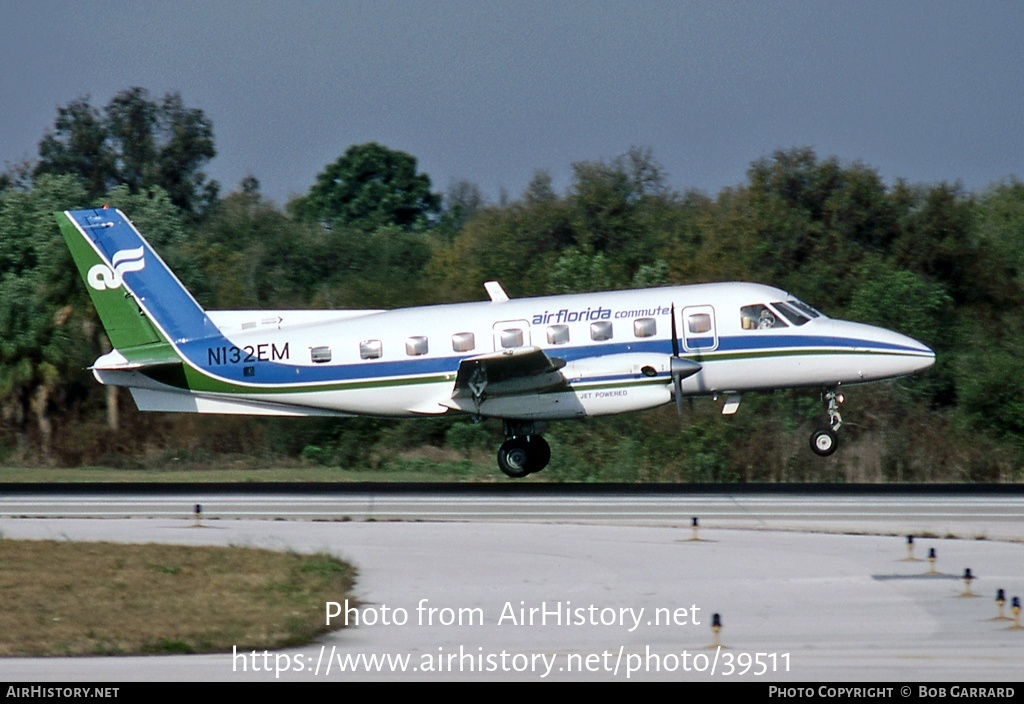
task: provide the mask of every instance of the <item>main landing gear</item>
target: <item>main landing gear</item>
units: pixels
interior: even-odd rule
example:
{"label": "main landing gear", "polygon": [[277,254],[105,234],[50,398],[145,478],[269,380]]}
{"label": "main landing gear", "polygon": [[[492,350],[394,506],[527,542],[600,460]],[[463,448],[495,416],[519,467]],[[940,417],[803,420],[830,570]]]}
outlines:
{"label": "main landing gear", "polygon": [[825,393],[825,398],[827,402],[827,411],[829,418],[829,427],[818,429],[810,436],[810,447],[817,454],[824,457],[832,455],[838,447],[838,438],[836,432],[842,424],[841,415],[839,411],[839,405],[844,401],[844,397],[833,389],[828,389]]}
{"label": "main landing gear", "polygon": [[497,458],[499,467],[503,473],[512,478],[521,478],[544,469],[550,460],[551,452],[549,445],[540,434],[544,429],[542,423],[509,421],[505,420],[506,440],[499,449]]}

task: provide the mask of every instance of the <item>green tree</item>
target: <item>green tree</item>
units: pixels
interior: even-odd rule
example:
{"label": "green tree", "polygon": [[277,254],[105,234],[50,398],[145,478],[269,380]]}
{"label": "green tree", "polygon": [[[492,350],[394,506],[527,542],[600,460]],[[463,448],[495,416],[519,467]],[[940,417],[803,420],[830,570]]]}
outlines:
{"label": "green tree", "polygon": [[457,234],[467,220],[471,216],[484,205],[484,200],[477,185],[465,180],[458,180],[451,183],[443,200],[443,208],[437,229],[446,239],[450,240]]}
{"label": "green tree", "polygon": [[206,289],[194,292],[201,298],[208,297],[210,307],[233,309],[287,307],[301,308],[308,306],[315,290],[330,275],[331,252],[321,245],[309,226],[291,221],[260,194],[259,182],[254,177],[246,177],[238,190],[224,197],[196,229],[182,254],[201,269]]}
{"label": "green tree", "polygon": [[976,218],[979,264],[977,268],[983,275],[973,277],[973,284],[984,292],[983,296],[1001,310],[1015,311],[1024,296],[1024,182],[1013,179],[990,188],[979,197]]}
{"label": "green tree", "polygon": [[35,176],[46,174],[72,174],[82,179],[92,200],[98,200],[111,188],[123,184],[134,194],[155,186],[164,190],[179,209],[193,217],[198,217],[216,202],[219,188],[216,182],[208,179],[201,169],[216,154],[211,123],[201,110],[185,108],[179,93],[168,93],[159,101],[151,99],[145,88],[133,87],[116,94],[102,112],[93,107],[88,96],[80,98],[60,108],[53,128],[45,134],[39,145],[39,161],[34,171]]}
{"label": "green tree", "polygon": [[570,209],[552,190],[550,175],[539,171],[531,181],[522,199],[506,204],[480,207],[468,218],[454,238],[435,248],[428,269],[428,276],[437,290],[444,291],[446,301],[479,300],[483,293],[482,283],[488,280],[497,280],[503,283],[512,296],[537,295],[549,292],[549,269],[562,250],[575,244]]}
{"label": "green tree", "polygon": [[44,176],[38,179],[31,190],[7,190],[0,194],[0,406],[24,449],[28,435],[36,437],[44,459],[48,458],[54,433],[54,412],[86,382],[84,369],[90,362],[89,351],[95,349],[97,329],[85,294],[72,262],[56,229],[52,212],[86,202],[86,194],[77,178]]}
{"label": "green tree", "polygon": [[89,101],[88,95],[59,108],[53,129],[45,135],[39,144],[39,161],[35,169],[35,175],[50,174],[68,174],[76,176],[83,182],[90,196],[97,197],[104,193],[118,178],[114,155],[107,143],[108,135],[104,117]]}
{"label": "green tree", "polygon": [[956,342],[960,333],[952,299],[941,284],[930,282],[922,274],[874,259],[855,272],[856,284],[847,316],[856,321],[881,326],[901,332],[925,343],[935,350],[937,357],[936,366],[921,374],[915,375],[902,382],[904,386],[927,396],[933,404],[946,406],[954,403],[956,375],[953,357],[961,346]]}
{"label": "green tree", "polygon": [[974,428],[991,436],[1011,443],[1018,454],[1018,461],[1024,457],[1024,370],[1024,355],[1020,354],[1024,346],[1024,328],[1016,318],[1010,318],[1001,325],[998,336],[993,335],[980,324],[969,325],[970,333],[965,336],[968,348],[974,353],[959,355],[956,360],[957,382],[957,398],[960,410]]}
{"label": "green tree", "polygon": [[550,272],[548,289],[555,294],[580,293],[607,290],[612,286],[606,258],[602,252],[592,255],[583,254],[573,247],[565,250],[555,262]]}
{"label": "green tree", "polygon": [[907,187],[901,184],[895,196],[901,203],[901,234],[894,246],[894,253],[900,265],[917,271],[934,281],[942,282],[957,303],[978,301],[979,288],[974,284],[978,275],[979,249],[975,231],[976,205],[974,198],[959,185],[942,183],[929,187]]}
{"label": "green tree", "polygon": [[407,153],[389,149],[375,142],[348,147],[343,156],[322,171],[307,195],[293,200],[288,207],[295,217],[303,221],[350,225],[369,233],[389,224],[408,229],[423,230],[440,210],[440,197],[430,191],[431,183],[427,175],[416,172],[416,159]]}
{"label": "green tree", "polygon": [[669,192],[665,184],[665,174],[648,149],[632,148],[629,152],[608,162],[580,162],[573,165],[574,179],[568,200],[571,209],[575,244],[588,253],[605,252],[625,270],[619,279],[628,280],[628,273],[645,260],[646,244],[650,243],[651,223],[645,216],[652,202],[669,197]]}

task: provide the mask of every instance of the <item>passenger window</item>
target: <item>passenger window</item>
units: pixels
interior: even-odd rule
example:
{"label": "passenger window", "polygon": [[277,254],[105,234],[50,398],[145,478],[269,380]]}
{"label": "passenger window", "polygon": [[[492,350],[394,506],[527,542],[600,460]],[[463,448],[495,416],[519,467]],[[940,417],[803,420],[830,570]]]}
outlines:
{"label": "passenger window", "polygon": [[570,338],[569,329],[567,325],[553,325],[547,328],[547,340],[549,344],[556,345],[565,344],[569,342]]}
{"label": "passenger window", "polygon": [[471,332],[464,332],[460,333],[457,333],[452,336],[452,343],[453,351],[460,352],[467,352],[475,349],[475,335]]}
{"label": "passenger window", "polygon": [[524,335],[522,329],[513,328],[511,329],[506,329],[501,331],[500,336],[501,346],[504,348],[512,348],[524,346]]}
{"label": "passenger window", "polygon": [[428,350],[428,338],[423,336],[414,336],[408,338],[406,344],[406,354],[409,356],[421,356],[427,354]]}
{"label": "passenger window", "polygon": [[687,322],[688,332],[695,334],[701,334],[711,332],[711,318],[710,314],[700,313],[698,314],[691,314],[688,318]]}
{"label": "passenger window", "polygon": [[310,348],[311,360],[314,363],[326,363],[331,361],[332,357],[332,349],[328,346],[318,346]]}
{"label": "passenger window", "polygon": [[741,307],[741,321],[743,329],[748,330],[759,329],[782,328],[789,327],[786,323],[778,318],[774,312],[766,306],[762,304],[756,304],[752,305]]}
{"label": "passenger window", "polygon": [[657,329],[656,320],[653,318],[641,318],[634,321],[634,333],[635,337],[640,338],[652,337],[656,335]]}
{"label": "passenger window", "polygon": [[592,323],[590,327],[592,340],[601,341],[612,339],[613,335],[613,328],[611,322],[604,321]]}
{"label": "passenger window", "polygon": [[379,340],[367,340],[360,343],[360,357],[363,359],[376,359],[382,357],[382,342]]}

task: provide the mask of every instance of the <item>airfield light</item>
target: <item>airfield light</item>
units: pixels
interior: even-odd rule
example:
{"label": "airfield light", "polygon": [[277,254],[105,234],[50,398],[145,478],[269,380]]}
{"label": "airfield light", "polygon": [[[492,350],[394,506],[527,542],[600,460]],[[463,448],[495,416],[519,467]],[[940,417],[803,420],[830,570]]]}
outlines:
{"label": "airfield light", "polygon": [[995,600],[998,608],[998,614],[995,620],[1009,620],[1004,614],[1004,609],[1006,601],[1004,589],[1000,588],[997,592]]}
{"label": "airfield light", "polygon": [[906,535],[907,549],[907,561],[912,561],[915,559],[913,554],[914,550],[914,539],[913,535]]}
{"label": "airfield light", "polygon": [[975,577],[974,576],[971,570],[968,566],[965,570],[962,578],[965,584],[965,592],[960,596],[975,596],[971,590],[971,583]]}
{"label": "airfield light", "polygon": [[936,556],[936,551],[934,547],[929,549],[928,559],[930,566],[928,574],[936,574],[935,568]]}
{"label": "airfield light", "polygon": [[1011,612],[1013,613],[1013,617],[1014,623],[1013,628],[1021,628],[1020,623],[1020,598],[1015,596],[1012,600]]}
{"label": "airfield light", "polygon": [[697,517],[693,517],[691,525],[692,525],[692,535],[691,540],[698,541],[698,526],[699,522]]}
{"label": "airfield light", "polygon": [[196,503],[194,507],[194,517],[196,526],[200,525],[201,520],[202,516],[202,509],[201,504]]}
{"label": "airfield light", "polygon": [[711,627],[714,635],[713,642],[711,647],[716,648],[720,647],[719,634],[722,627],[721,617],[719,613],[714,613],[712,617],[712,622]]}

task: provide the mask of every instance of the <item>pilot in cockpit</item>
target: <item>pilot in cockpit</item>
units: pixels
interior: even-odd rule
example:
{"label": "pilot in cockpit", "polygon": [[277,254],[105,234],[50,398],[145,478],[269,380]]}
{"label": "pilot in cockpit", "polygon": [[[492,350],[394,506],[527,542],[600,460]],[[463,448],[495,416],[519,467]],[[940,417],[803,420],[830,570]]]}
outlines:
{"label": "pilot in cockpit", "polygon": [[745,306],[741,308],[741,322],[743,330],[766,329],[786,326],[767,306],[760,304]]}

